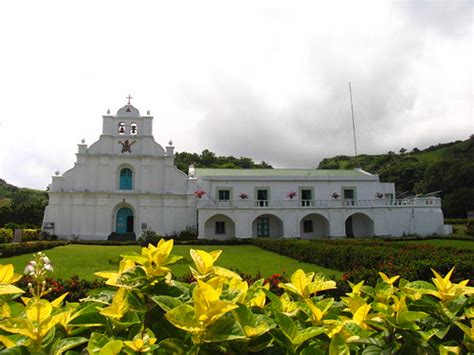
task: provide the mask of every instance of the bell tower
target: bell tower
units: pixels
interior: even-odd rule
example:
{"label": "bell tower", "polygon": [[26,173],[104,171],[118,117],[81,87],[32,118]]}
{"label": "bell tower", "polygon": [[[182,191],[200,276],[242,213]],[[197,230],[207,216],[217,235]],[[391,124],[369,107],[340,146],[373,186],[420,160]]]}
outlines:
{"label": "bell tower", "polygon": [[108,136],[131,138],[137,137],[152,136],[152,123],[153,117],[148,115],[146,116],[141,116],[139,110],[132,105],[131,102],[132,97],[129,95],[127,98],[128,102],[125,106],[119,109],[116,115],[110,115],[108,110],[108,114],[103,116],[103,130],[102,134]]}

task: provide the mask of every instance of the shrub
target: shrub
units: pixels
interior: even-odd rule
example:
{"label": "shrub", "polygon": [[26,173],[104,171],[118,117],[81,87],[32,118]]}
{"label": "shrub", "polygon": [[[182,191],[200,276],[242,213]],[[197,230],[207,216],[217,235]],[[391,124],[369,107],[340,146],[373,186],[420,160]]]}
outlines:
{"label": "shrub", "polygon": [[172,233],[161,238],[168,239],[174,239],[175,241],[182,240],[197,240],[198,236],[198,232],[196,228],[192,226],[187,226],[186,229],[179,232],[175,231]]}
{"label": "shrub", "polygon": [[447,224],[453,225],[457,224],[461,224],[463,225],[467,224],[468,220],[469,219],[463,218],[448,218],[444,220],[444,223]]}
{"label": "shrub", "polygon": [[11,229],[5,228],[0,228],[0,243],[10,243],[13,239],[13,233]]}
{"label": "shrub", "polygon": [[[375,288],[362,283],[350,284],[346,295],[337,301],[329,294],[336,289],[336,283],[319,275],[298,270],[287,280],[280,275],[274,275],[271,282],[281,295],[277,296],[263,279],[248,283],[235,272],[214,265],[222,251],[190,250],[193,261],[191,285],[173,279],[170,266],[181,258],[171,254],[173,241],[160,240],[157,246],[143,247],[141,253],[124,254],[118,272],[100,272],[95,274],[105,279],[109,289],[96,290],[78,303],[64,303],[65,293],[56,298],[52,297],[53,287],[60,293],[66,288],[60,283],[52,285],[47,273],[52,270],[51,262],[44,253],[38,253],[24,270],[28,274],[27,297],[17,297],[24,292],[13,284],[22,276],[14,274],[12,265],[0,265],[2,315],[0,319],[0,351],[13,354],[40,353],[59,354],[63,353],[114,354],[122,353],[231,354],[261,353],[268,354],[370,354],[374,353],[401,354],[469,353],[474,351],[474,340],[472,336],[472,309],[474,288],[467,286],[467,282],[452,283],[453,268],[444,276],[434,271],[433,282],[413,281],[379,272]],[[77,292],[78,279],[72,279],[71,289]]]}
{"label": "shrub", "polygon": [[141,235],[139,239],[138,240],[142,245],[153,244],[157,244],[160,239],[160,237],[156,232],[152,230],[146,229],[147,230],[143,230]]}
{"label": "shrub", "polygon": [[474,236],[474,219],[469,219],[467,223],[466,233],[470,236]]}
{"label": "shrub", "polygon": [[15,243],[0,245],[0,258],[4,258],[18,255],[34,253],[43,250],[54,248],[58,246],[62,246],[68,244],[66,241],[36,241],[32,242],[25,242]]}
{"label": "shrub", "polygon": [[[474,255],[474,251],[455,248],[434,246],[426,244],[411,244],[386,240],[345,240],[317,241],[270,239],[251,239],[250,243],[267,250],[305,262],[316,264],[321,266],[346,272],[350,281],[357,282],[363,279],[373,285],[377,277],[377,273],[374,269],[379,271],[400,274],[403,278],[429,280],[431,276],[431,268],[447,274],[452,265],[456,265],[456,280],[470,278],[472,273]],[[359,275],[374,275],[365,277]]]}
{"label": "shrub", "polygon": [[36,225],[27,223],[18,224],[18,223],[11,222],[5,224],[4,227],[5,228],[11,229],[13,231],[16,229],[36,229],[37,227]]}
{"label": "shrub", "polygon": [[32,241],[36,241],[40,240],[40,230],[38,229],[22,229],[22,241],[25,242]]}

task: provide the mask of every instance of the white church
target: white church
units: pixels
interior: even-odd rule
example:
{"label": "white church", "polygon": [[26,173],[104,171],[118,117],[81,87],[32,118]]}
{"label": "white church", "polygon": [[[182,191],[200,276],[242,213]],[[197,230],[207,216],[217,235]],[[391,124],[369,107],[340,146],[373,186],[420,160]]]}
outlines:
{"label": "white church", "polygon": [[49,186],[49,203],[44,213],[43,229],[64,238],[107,240],[113,233],[118,238],[138,238],[144,230],[152,230],[163,236],[192,227],[198,229],[198,238],[219,239],[242,238],[300,238],[304,239],[416,235],[446,235],[449,231],[449,226],[444,225],[440,199],[435,197],[396,200],[394,183],[381,183],[378,176],[361,170],[277,169],[201,169],[191,166],[187,175],[174,166],[174,148],[171,141],[165,148],[155,142],[152,132],[153,117],[148,114],[143,117],[130,101],[115,114],[103,116],[103,129],[99,140],[90,146],[83,143],[78,145],[76,165],[61,176],[57,172]]}

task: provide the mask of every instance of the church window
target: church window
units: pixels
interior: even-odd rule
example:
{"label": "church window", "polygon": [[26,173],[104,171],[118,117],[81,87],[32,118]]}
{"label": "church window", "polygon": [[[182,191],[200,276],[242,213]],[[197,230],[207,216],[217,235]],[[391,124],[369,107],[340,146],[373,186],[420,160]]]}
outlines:
{"label": "church window", "polygon": [[120,172],[119,189],[122,190],[132,190],[132,178],[133,174],[131,169],[127,168],[123,168]]}
{"label": "church window", "polygon": [[225,221],[216,221],[215,224],[215,234],[225,234]]}
{"label": "church window", "polygon": [[230,199],[230,190],[228,189],[222,189],[218,190],[218,200],[221,201],[229,201]]}
{"label": "church window", "polygon": [[118,128],[118,132],[120,135],[124,135],[125,133],[125,123],[121,122],[120,121]]}
{"label": "church window", "polygon": [[130,131],[131,135],[136,135],[138,132],[137,123],[132,123],[131,126]]}
{"label": "church window", "polygon": [[257,202],[257,206],[264,207],[268,207],[269,193],[269,189],[265,188],[257,188],[256,191]]}
{"label": "church window", "polygon": [[311,206],[313,198],[313,190],[310,188],[301,188],[300,190],[301,202],[301,206],[305,207],[310,206]]}

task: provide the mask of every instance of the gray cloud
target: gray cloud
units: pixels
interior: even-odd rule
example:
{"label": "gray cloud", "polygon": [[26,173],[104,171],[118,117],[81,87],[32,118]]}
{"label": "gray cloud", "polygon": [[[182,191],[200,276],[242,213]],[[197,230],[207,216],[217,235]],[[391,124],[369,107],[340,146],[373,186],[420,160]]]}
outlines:
{"label": "gray cloud", "polygon": [[409,20],[412,25],[417,27],[435,31],[442,35],[451,36],[463,35],[466,31],[473,31],[473,12],[474,6],[471,0],[417,0],[415,1],[396,2],[396,7],[407,14]]}
{"label": "gray cloud", "polygon": [[[213,83],[213,96],[186,91],[187,103],[205,113],[200,125],[200,137],[203,142],[208,142],[208,147],[220,154],[251,156],[258,160],[266,160],[277,166],[316,166],[322,158],[340,154],[353,154],[353,141],[348,80],[352,81],[354,96],[359,153],[381,153],[393,149],[383,137],[390,134],[397,135],[396,127],[405,124],[402,114],[413,109],[418,93],[416,87],[407,85],[406,81],[412,74],[412,62],[420,54],[422,45],[419,40],[404,32],[380,48],[367,48],[367,55],[362,47],[353,55],[338,48],[323,47],[325,56],[321,56],[321,43],[314,43],[309,51],[309,62],[314,64],[306,68],[308,77],[315,94],[301,99],[282,109],[269,103],[249,85],[232,81],[217,81]],[[281,81],[281,86],[290,85]],[[322,86],[324,93],[318,92]],[[400,146],[405,144],[401,138]]]}

